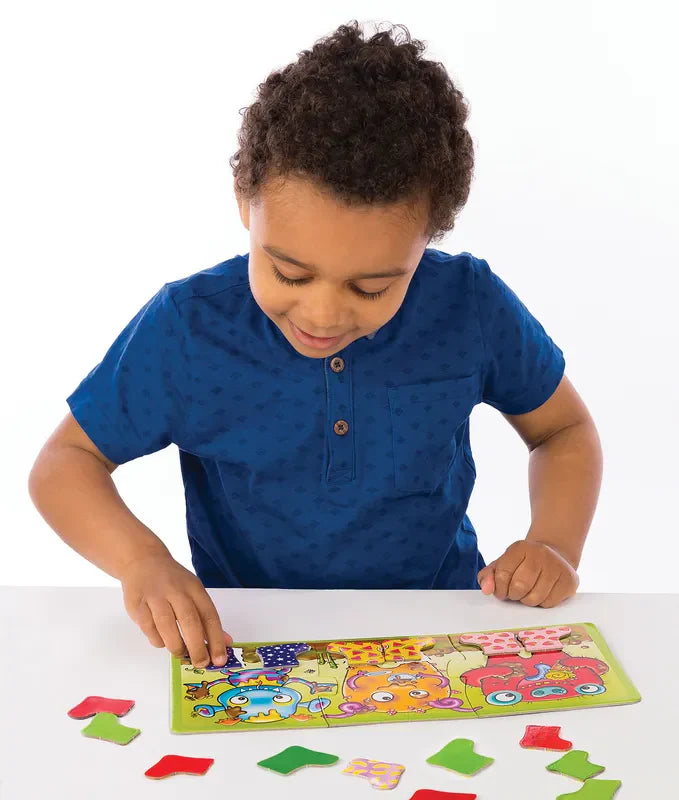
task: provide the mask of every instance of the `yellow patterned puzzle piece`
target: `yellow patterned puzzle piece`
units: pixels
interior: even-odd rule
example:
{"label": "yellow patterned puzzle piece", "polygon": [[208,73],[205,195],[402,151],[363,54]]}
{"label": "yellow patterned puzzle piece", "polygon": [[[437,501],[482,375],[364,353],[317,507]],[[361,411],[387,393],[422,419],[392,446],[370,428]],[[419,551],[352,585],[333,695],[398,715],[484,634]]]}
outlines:
{"label": "yellow patterned puzzle piece", "polygon": [[384,660],[384,654],[382,648],[381,642],[375,641],[334,641],[327,645],[327,652],[339,657],[346,658],[349,665],[376,664],[381,664]]}
{"label": "yellow patterned puzzle piece", "polygon": [[433,647],[435,644],[435,639],[428,637],[412,637],[408,638],[403,638],[386,640],[382,642],[384,650],[385,661],[418,661],[422,660],[421,654],[423,650]]}
{"label": "yellow patterned puzzle piece", "polygon": [[361,758],[354,758],[343,771],[343,773],[355,775],[366,778],[374,788],[382,790],[387,790],[395,788],[399,781],[401,776],[405,770],[404,766],[399,764],[386,762],[377,761]]}

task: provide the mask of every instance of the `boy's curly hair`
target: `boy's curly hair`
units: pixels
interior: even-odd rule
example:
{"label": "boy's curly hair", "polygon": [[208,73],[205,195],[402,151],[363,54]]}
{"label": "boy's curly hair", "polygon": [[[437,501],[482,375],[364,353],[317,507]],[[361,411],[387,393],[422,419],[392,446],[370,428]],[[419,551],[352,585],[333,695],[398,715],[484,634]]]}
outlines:
{"label": "boy's curly hair", "polygon": [[239,196],[257,205],[259,189],[270,179],[290,174],[312,182],[315,187],[348,207],[364,204],[383,206],[398,204],[409,210],[428,198],[428,222],[425,235],[436,243],[454,227],[455,219],[468,199],[474,164],[473,142],[465,126],[469,110],[462,93],[455,87],[441,63],[420,58],[425,46],[419,39],[412,40],[406,27],[406,41],[398,44],[387,31],[377,32],[366,42],[355,19],[300,53],[298,61],[270,74],[258,87],[257,100],[246,109],[238,137],[239,150],[229,159]]}

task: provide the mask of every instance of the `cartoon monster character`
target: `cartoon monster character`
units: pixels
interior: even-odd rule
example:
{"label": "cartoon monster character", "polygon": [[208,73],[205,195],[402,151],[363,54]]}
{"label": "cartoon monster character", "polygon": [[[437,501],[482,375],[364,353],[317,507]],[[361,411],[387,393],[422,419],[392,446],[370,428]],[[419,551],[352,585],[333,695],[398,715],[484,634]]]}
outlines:
{"label": "cartoon monster character", "polygon": [[186,683],[186,698],[192,700],[208,698],[212,687],[219,684],[226,684],[229,688],[216,697],[216,705],[202,704],[193,706],[193,713],[203,717],[213,717],[221,712],[226,716],[218,721],[223,724],[233,724],[238,722],[255,723],[269,723],[292,717],[305,720],[310,717],[297,709],[303,708],[312,713],[319,713],[330,704],[329,698],[315,698],[306,702],[301,702],[301,693],[291,687],[291,682],[307,686],[313,695],[317,692],[333,692],[336,688],[335,684],[316,683],[288,675],[290,667],[261,669],[221,669],[224,676],[208,682]]}
{"label": "cartoon monster character", "polygon": [[367,712],[380,712],[393,716],[400,713],[424,713],[433,708],[473,712],[473,708],[462,708],[463,700],[451,697],[457,690],[452,690],[448,678],[431,662],[425,659],[420,652],[423,646],[433,646],[434,640],[400,639],[381,642],[332,642],[327,646],[328,652],[347,659],[347,672],[342,686],[343,702],[339,704],[340,714],[325,714],[331,718],[344,718]]}
{"label": "cartoon monster character", "polygon": [[517,655],[505,656],[488,656],[486,666],[472,669],[462,674],[460,678],[464,684],[480,688],[489,704],[496,706],[513,706],[520,702],[555,701],[578,697],[602,695],[606,690],[602,677],[608,670],[608,664],[596,658],[571,656],[562,651],[535,654],[526,659]]}

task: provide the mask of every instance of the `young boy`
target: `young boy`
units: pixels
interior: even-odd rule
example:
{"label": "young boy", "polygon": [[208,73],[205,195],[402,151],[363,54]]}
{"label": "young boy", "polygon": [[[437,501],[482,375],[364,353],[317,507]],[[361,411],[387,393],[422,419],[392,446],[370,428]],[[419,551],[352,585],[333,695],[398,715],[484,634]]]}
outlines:
{"label": "young boy", "polygon": [[[468,106],[439,63],[421,59],[421,41],[396,42],[384,31],[365,42],[355,21],[301,54],[298,62],[270,75],[246,113],[233,166],[240,218],[250,234],[250,252],[163,286],[123,330],[102,359],[68,398],[70,411],[40,452],[28,482],[33,502],[52,528],[80,554],[121,581],[126,610],[155,646],[190,655],[195,666],[223,665],[229,641],[205,586],[480,589],[497,597],[550,608],[576,592],[578,564],[597,500],[601,476],[601,447],[590,415],[564,373],[564,355],[522,303],[484,261],[465,252],[453,256],[426,246],[450,231],[467,198],[473,170],[473,145],[465,126]],[[532,520],[528,533],[486,567],[466,511],[476,474],[469,441],[469,414],[480,401],[496,407],[528,445]],[[173,444],[178,445],[185,490],[188,533],[196,576],[174,560],[161,540],[129,511],[110,477],[118,465]]]}

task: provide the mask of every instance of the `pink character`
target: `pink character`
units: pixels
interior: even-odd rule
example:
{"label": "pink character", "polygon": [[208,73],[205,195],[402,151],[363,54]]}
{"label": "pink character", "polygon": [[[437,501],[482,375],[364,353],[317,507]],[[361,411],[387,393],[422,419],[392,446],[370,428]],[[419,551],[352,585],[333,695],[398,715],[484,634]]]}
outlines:
{"label": "pink character", "polygon": [[481,688],[487,702],[495,706],[513,706],[520,702],[555,701],[578,697],[602,695],[606,690],[602,677],[608,670],[607,664],[599,659],[569,656],[564,652],[547,652],[524,658],[517,656],[488,656],[486,666],[469,670],[460,676],[462,682],[467,685]]}

